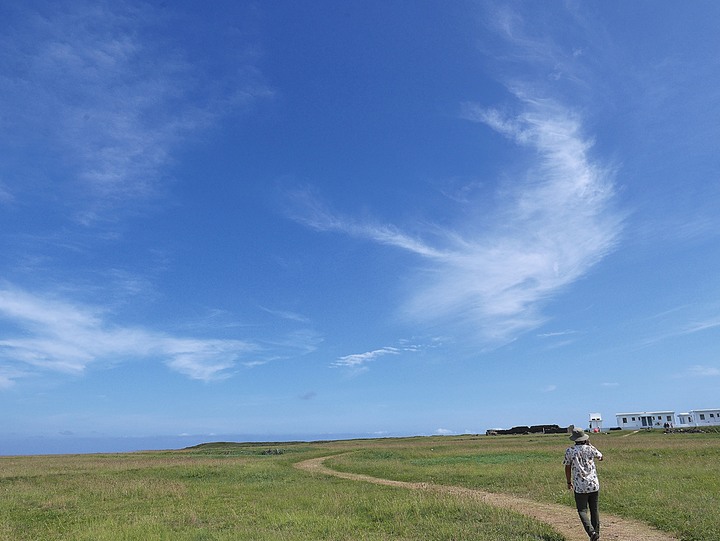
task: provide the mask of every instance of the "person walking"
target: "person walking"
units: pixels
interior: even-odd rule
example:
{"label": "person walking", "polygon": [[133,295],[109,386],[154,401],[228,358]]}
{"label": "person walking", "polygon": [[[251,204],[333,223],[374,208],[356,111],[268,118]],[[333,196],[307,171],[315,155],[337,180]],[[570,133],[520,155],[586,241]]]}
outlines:
{"label": "person walking", "polygon": [[583,526],[591,541],[600,540],[599,495],[600,484],[595,463],[595,459],[602,461],[603,457],[601,452],[589,443],[589,436],[581,429],[577,428],[572,431],[570,438],[576,444],[566,450],[563,462],[565,469],[568,490],[573,490],[578,513]]}

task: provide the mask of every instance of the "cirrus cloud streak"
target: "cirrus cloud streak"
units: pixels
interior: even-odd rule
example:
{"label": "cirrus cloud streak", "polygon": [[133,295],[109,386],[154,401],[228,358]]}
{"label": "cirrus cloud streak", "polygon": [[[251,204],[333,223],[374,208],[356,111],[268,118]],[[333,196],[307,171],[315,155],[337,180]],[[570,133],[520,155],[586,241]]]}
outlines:
{"label": "cirrus cloud streak", "polygon": [[[295,219],[316,230],[339,232],[410,252],[422,260],[424,269],[409,280],[410,294],[401,311],[411,319],[434,323],[442,322],[471,328],[482,341],[506,342],[520,333],[539,326],[547,319],[541,312],[542,305],[585,274],[617,246],[625,217],[614,206],[615,187],[613,169],[591,157],[592,141],[583,134],[581,118],[571,110],[550,100],[532,99],[518,92],[522,112],[512,115],[475,104],[465,104],[463,118],[487,126],[520,147],[527,162],[524,170],[505,182],[497,195],[498,204],[489,217],[485,214],[451,226],[431,227],[432,241],[407,234],[395,225],[364,222],[334,214],[309,191],[294,193],[295,201],[305,210]],[[462,214],[473,216],[471,206]]]}
{"label": "cirrus cloud streak", "polygon": [[134,327],[126,327],[108,324],[100,310],[62,300],[47,298],[15,289],[8,288],[0,290],[0,318],[11,321],[18,330],[15,337],[0,338],[0,358],[5,366],[0,376],[0,385],[9,386],[14,379],[41,370],[74,374],[82,374],[89,365],[132,361],[160,359],[171,369],[192,379],[206,381],[226,378],[238,359],[257,350],[257,346],[246,341],[180,337]]}

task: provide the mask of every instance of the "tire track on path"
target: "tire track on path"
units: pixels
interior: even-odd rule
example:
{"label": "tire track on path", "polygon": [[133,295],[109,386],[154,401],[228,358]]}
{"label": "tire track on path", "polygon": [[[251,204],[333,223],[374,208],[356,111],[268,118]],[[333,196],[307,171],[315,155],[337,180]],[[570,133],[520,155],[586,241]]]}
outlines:
{"label": "tire track on path", "polygon": [[[421,490],[441,494],[446,494],[512,510],[547,524],[566,537],[567,541],[587,541],[588,537],[583,530],[576,512],[574,508],[556,504],[538,502],[505,494],[495,493],[462,487],[400,481],[378,478],[366,475],[340,472],[325,466],[324,461],[337,455],[331,455],[298,462],[294,466],[299,469],[316,474],[329,475],[349,480],[366,482],[414,490]],[[607,514],[601,512],[602,530],[602,541],[679,541],[675,537],[655,529],[644,523]]]}

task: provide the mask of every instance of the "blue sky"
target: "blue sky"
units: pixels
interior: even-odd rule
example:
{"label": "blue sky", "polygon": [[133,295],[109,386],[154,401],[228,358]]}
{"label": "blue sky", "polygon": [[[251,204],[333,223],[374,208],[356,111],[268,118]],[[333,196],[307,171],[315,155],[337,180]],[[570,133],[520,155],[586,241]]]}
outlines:
{"label": "blue sky", "polygon": [[617,411],[719,407],[720,374],[720,179],[720,39],[716,30],[720,7],[716,2],[357,2],[30,2],[0,6],[0,388],[0,454],[146,448],[245,436],[266,439],[471,433],[523,424],[584,424],[590,412],[601,412],[610,426]]}

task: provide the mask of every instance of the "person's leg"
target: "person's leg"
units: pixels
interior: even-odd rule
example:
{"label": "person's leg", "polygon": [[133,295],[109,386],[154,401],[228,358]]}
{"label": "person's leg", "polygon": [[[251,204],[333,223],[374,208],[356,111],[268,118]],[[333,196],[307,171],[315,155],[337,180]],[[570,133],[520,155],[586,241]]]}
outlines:
{"label": "person's leg", "polygon": [[579,517],[588,536],[592,536],[595,532],[593,526],[589,509],[589,498],[590,494],[584,493],[579,493],[575,492],[575,501]]}
{"label": "person's leg", "polygon": [[599,502],[599,492],[595,492],[588,494],[588,503],[590,512],[591,522],[593,528],[599,535],[600,529]]}

